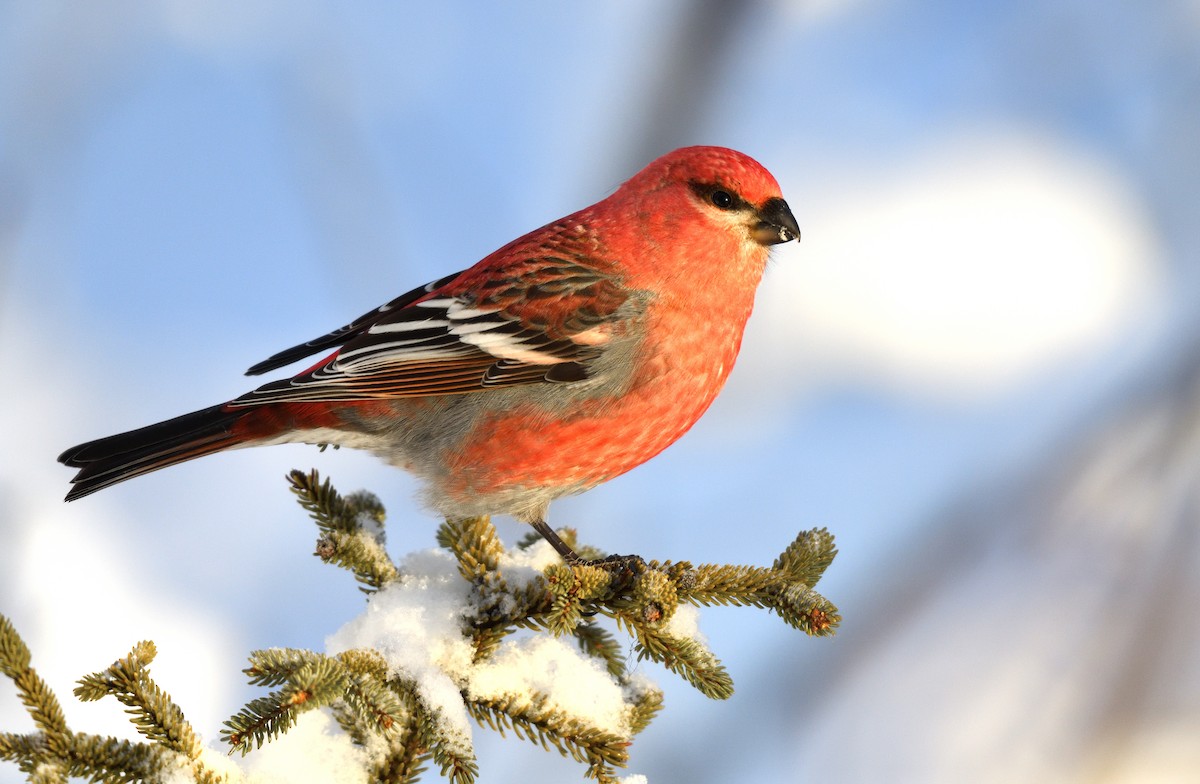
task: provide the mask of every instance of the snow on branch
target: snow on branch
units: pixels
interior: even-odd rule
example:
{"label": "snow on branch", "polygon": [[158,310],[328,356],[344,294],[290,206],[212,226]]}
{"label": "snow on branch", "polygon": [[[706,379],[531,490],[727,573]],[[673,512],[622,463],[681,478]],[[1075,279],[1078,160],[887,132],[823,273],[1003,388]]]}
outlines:
{"label": "snow on branch", "polygon": [[[630,744],[662,708],[662,691],[642,674],[629,672],[618,638],[599,621],[605,618],[629,637],[635,658],[658,662],[712,699],[727,699],[734,691],[731,677],[696,630],[696,607],[722,604],[768,608],[794,627],[814,636],[831,634],[840,620],[836,608],[813,588],[836,554],[832,536],[823,529],[802,532],[768,568],[601,558],[594,549],[578,548],[591,562],[569,566],[535,535],[506,550],[487,517],[445,521],[436,534],[439,547],[393,562],[385,547],[383,505],[369,492],[343,496],[315,473],[289,475],[292,488],[319,528],[316,556],[351,571],[369,597],[364,611],[330,636],[324,652],[276,648],[252,652],[246,674],[254,685],[269,689],[228,720],[222,734],[229,752],[251,753],[294,771],[297,757],[339,761],[339,780],[412,783],[431,762],[454,784],[471,784],[478,775],[472,735],[473,724],[524,738],[583,763],[586,777],[610,783],[628,762]],[[52,782],[79,775],[98,781],[193,781],[209,783],[253,781],[256,775],[206,750],[181,710],[148,674],[155,646],[144,641],[109,668],[82,679],[75,695],[88,701],[111,695],[125,705],[145,742],[135,743],[70,732],[58,700],[30,667],[30,653],[8,620],[0,615],[0,669],[15,685],[38,729],[28,734],[0,733],[0,759],[14,762],[34,780]],[[314,763],[288,779],[321,780],[322,765]],[[560,532],[576,548],[574,531]]]}

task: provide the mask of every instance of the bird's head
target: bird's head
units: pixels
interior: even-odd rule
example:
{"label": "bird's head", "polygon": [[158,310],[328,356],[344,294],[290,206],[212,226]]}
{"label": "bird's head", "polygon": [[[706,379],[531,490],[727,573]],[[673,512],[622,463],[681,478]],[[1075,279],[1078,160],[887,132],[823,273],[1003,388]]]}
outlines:
{"label": "bird's head", "polygon": [[689,203],[705,221],[731,231],[748,243],[767,246],[800,239],[800,229],[773,176],[755,160],[744,154],[723,147],[698,146],[678,149],[657,159],[631,180],[665,198],[681,199]]}

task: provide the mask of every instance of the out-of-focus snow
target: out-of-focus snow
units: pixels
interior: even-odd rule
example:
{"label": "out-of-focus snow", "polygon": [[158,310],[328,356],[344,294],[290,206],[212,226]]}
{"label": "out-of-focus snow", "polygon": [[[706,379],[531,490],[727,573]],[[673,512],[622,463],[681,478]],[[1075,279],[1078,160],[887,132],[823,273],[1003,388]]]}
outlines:
{"label": "out-of-focus snow", "polygon": [[[248,756],[231,757],[224,749],[206,748],[201,754],[200,763],[209,770],[225,777],[234,784],[367,784],[371,753],[355,744],[326,711],[311,711],[302,715],[288,731]],[[170,773],[160,784],[190,784],[195,781],[190,768],[181,766],[179,770]]]}
{"label": "out-of-focus snow", "polygon": [[803,216],[802,246],[773,265],[760,295],[759,324],[791,351],[751,349],[744,371],[759,374],[758,361],[798,379],[830,374],[858,376],[871,383],[892,383],[932,397],[996,394],[1061,361],[1096,350],[1135,322],[1152,316],[1148,308],[1159,299],[1161,253],[1144,207],[1112,170],[1040,135],[980,132],[954,135],[931,145],[893,169],[839,172],[836,181],[818,181],[821,196]]}
{"label": "out-of-focus snow", "polygon": [[370,760],[368,752],[356,746],[330,715],[322,711],[312,711],[300,717],[295,726],[277,740],[241,760],[249,784],[360,784],[368,781],[367,768]]}

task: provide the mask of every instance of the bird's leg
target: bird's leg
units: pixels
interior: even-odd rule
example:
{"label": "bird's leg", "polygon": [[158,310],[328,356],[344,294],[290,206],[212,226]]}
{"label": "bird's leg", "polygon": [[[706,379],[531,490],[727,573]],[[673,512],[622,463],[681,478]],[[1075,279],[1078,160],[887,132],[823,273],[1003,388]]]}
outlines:
{"label": "bird's leg", "polygon": [[555,549],[569,566],[593,566],[613,571],[628,571],[636,575],[645,569],[645,561],[638,555],[611,555],[601,559],[582,559],[570,546],[566,544],[548,524],[542,519],[530,521],[531,526]]}
{"label": "bird's leg", "polygon": [[531,525],[559,554],[569,565],[574,565],[584,563],[583,559],[578,556],[570,546],[566,544],[546,522],[540,518],[535,520],[529,521]]}

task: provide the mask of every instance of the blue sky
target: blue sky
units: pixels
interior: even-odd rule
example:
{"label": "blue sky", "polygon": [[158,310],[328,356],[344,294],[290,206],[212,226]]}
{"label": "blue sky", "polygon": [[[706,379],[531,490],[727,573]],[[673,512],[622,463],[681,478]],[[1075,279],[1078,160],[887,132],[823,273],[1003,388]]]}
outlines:
{"label": "blue sky", "polygon": [[[310,558],[312,532],[281,481],[289,468],[317,466],[344,489],[371,488],[388,504],[393,552],[429,547],[434,520],[417,506],[413,481],[367,456],[287,446],[219,456],[128,483],[69,507],[59,503],[69,475],[53,459],[65,446],[225,400],[249,388],[243,370],[277,350],[323,333],[409,288],[470,264],[511,238],[600,198],[655,155],[684,144],[717,143],[749,152],[775,173],[805,233],[801,244],[776,250],[738,366],[722,399],[683,441],[637,471],[554,508],[553,519],[607,550],[703,561],[768,562],[802,527],[829,526],[843,549],[822,587],[848,617],[837,641],[805,640],[760,612],[706,612],[702,627],[750,696],[795,678],[820,678],[821,645],[864,660],[864,671],[904,673],[904,656],[875,660],[855,648],[855,617],[866,619],[895,557],[964,499],[1034,471],[1079,434],[1110,422],[1101,412],[1156,364],[1171,363],[1196,330],[1200,132],[1200,16],[1191,3],[980,3],[832,0],[816,3],[759,2],[701,42],[678,48],[688,3],[525,4],[521,6],[336,4],[130,2],[100,10],[59,3],[11,3],[0,14],[0,342],[11,373],[0,397],[8,443],[0,460],[1,610],[14,618],[59,692],[147,636],[160,643],[160,677],[209,734],[249,694],[236,670],[251,647],[322,644],[361,601],[343,577]],[[732,724],[770,720],[779,734],[740,739],[757,766],[724,760],[715,771],[789,781],[797,707],[749,698],[708,705],[652,672],[669,689],[667,712],[635,747],[632,770],[665,781],[685,748],[717,744]],[[945,780],[998,757],[985,743],[948,750],[911,779]],[[483,782],[524,766],[543,768],[542,753],[511,740],[490,750]],[[121,731],[119,710],[71,705],[67,713],[92,728]],[[0,715],[6,729],[23,719],[3,686]],[[847,712],[864,696],[850,692],[832,702]],[[857,748],[849,737],[824,739],[834,748]],[[571,768],[546,766],[548,781]]]}

